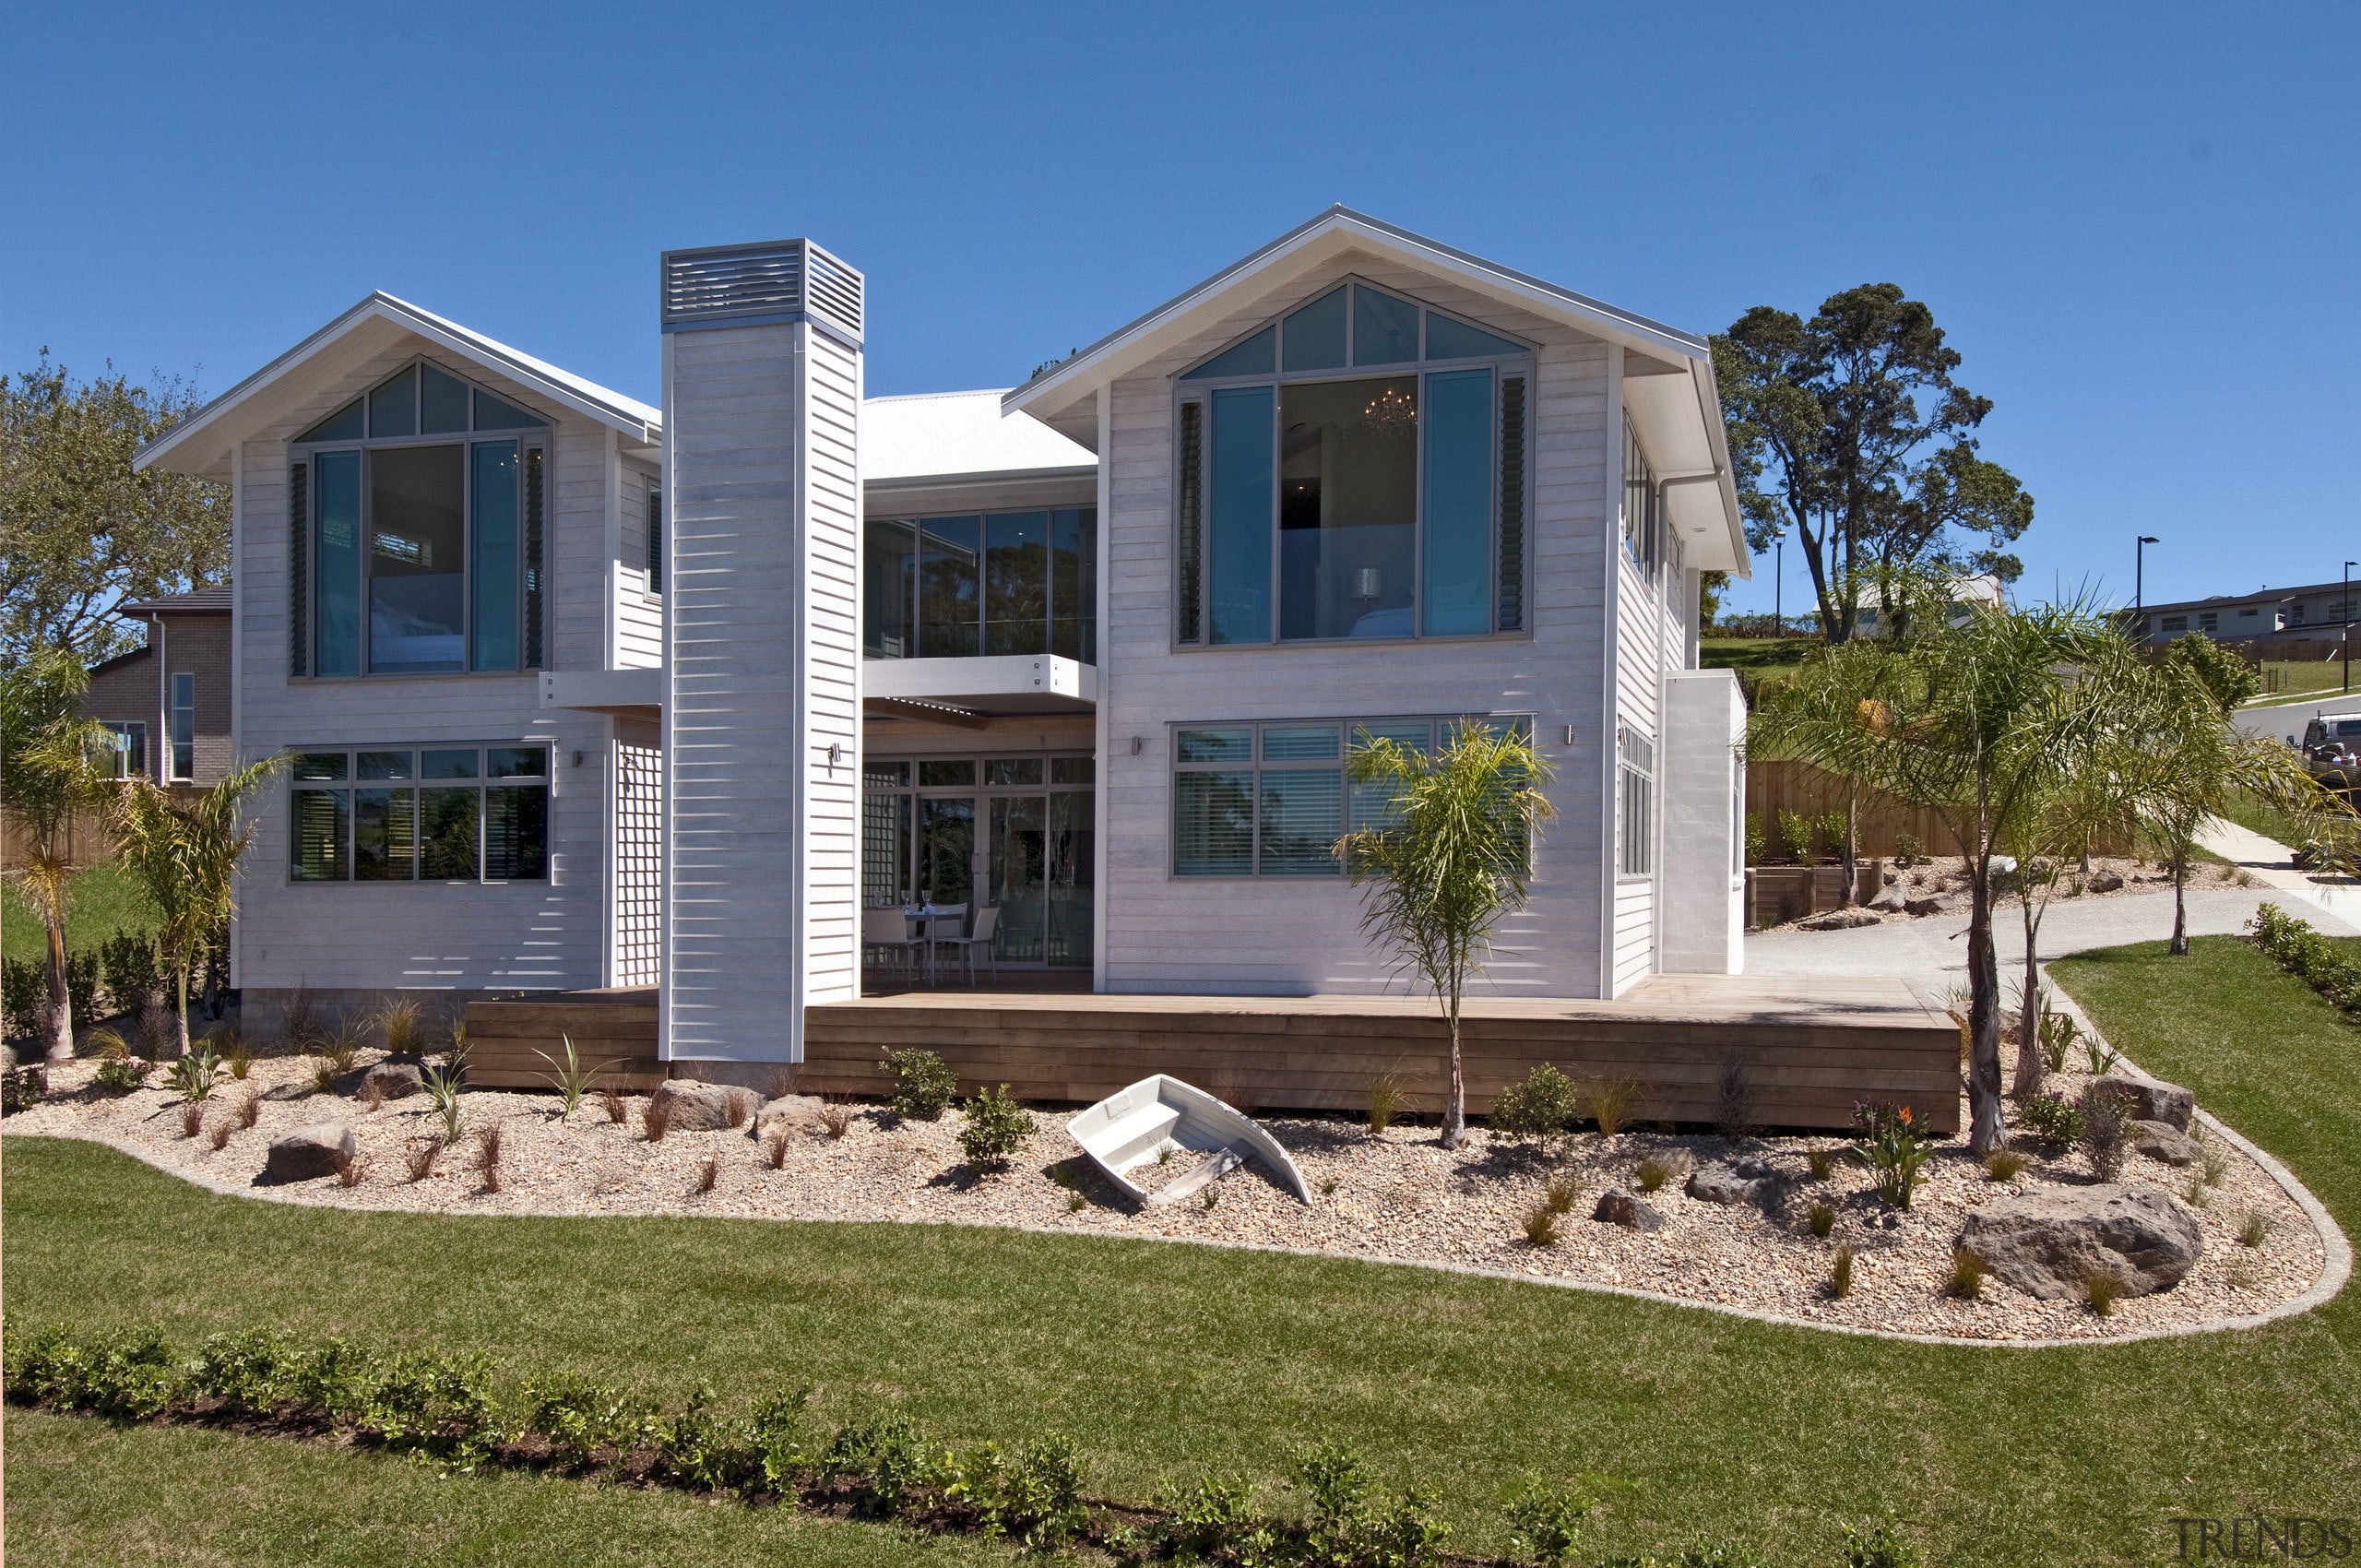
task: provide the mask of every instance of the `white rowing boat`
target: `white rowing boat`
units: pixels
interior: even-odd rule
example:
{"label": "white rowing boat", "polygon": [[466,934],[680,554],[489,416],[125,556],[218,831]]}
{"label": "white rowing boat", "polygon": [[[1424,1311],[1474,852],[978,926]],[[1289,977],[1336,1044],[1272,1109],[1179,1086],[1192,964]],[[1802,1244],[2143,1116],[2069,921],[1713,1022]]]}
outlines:
{"label": "white rowing boat", "polygon": [[[1162,1205],[1186,1197],[1249,1159],[1259,1159],[1282,1185],[1308,1204],[1309,1187],[1285,1148],[1250,1118],[1216,1097],[1170,1076],[1158,1075],[1134,1084],[1086,1109],[1069,1123],[1067,1132],[1111,1181],[1135,1201]],[[1130,1179],[1129,1171],[1177,1150],[1212,1155],[1182,1177],[1150,1194]]]}

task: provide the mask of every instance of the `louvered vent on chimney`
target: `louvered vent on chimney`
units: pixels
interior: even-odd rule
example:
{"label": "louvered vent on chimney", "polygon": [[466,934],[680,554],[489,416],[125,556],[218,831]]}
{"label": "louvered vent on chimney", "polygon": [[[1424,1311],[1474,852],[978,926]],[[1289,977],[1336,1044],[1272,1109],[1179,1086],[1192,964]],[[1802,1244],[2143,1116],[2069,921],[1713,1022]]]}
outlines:
{"label": "louvered vent on chimney", "polygon": [[858,344],[862,338],[863,276],[806,239],[669,252],[662,258],[661,324],[667,331],[807,317],[848,335]]}

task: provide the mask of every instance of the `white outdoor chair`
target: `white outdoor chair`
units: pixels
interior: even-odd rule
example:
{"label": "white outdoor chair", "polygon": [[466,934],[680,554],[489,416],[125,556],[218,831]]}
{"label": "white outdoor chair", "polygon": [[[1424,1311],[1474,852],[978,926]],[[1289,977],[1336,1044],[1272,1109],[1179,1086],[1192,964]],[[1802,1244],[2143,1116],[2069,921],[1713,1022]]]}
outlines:
{"label": "white outdoor chair", "polygon": [[974,958],[979,945],[984,954],[993,978],[997,979],[996,955],[994,942],[1000,911],[998,907],[979,907],[976,909],[969,930],[962,935],[930,938],[933,944],[953,946],[963,959],[968,984],[975,983]]}
{"label": "white outdoor chair", "polygon": [[920,940],[910,933],[910,921],[900,908],[867,909],[862,911],[862,941],[865,947],[883,948],[897,956],[905,985],[909,981],[913,959],[921,945]]}

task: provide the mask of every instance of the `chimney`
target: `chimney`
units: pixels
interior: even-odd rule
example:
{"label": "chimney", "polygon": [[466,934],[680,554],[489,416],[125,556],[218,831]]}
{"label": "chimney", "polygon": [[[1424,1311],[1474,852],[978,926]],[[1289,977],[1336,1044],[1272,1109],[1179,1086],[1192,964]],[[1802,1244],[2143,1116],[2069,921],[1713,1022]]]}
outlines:
{"label": "chimney", "polygon": [[859,820],[860,767],[859,540],[861,512],[858,434],[862,382],[863,277],[807,240],[665,252],[661,261],[666,517],[670,537],[663,746],[665,835],[659,1054],[668,1061],[792,1063],[802,1061],[804,1007],[859,995]]}

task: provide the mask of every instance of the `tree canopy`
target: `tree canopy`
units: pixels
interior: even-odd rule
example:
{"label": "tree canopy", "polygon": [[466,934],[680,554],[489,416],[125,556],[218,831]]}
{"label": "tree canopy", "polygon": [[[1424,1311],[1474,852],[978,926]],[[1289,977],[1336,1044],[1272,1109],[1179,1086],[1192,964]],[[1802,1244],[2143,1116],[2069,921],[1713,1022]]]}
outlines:
{"label": "tree canopy", "polygon": [[59,647],[89,665],[138,645],[138,635],[111,613],[122,600],[181,591],[220,579],[228,567],[230,508],[225,486],[158,470],[135,473],[131,459],[139,447],[186,418],[200,402],[193,387],[169,380],[151,389],[113,373],[79,384],[43,350],[35,366],[18,376],[0,375],[0,666],[20,664],[36,647]]}
{"label": "tree canopy", "polygon": [[1847,640],[1866,602],[1893,617],[1889,584],[1985,573],[2013,582],[2023,566],[2007,550],[2033,521],[2034,501],[2012,473],[1981,456],[1975,433],[1993,405],[1952,379],[1961,361],[1927,307],[1892,283],[1871,283],[1831,296],[1809,320],[1772,306],[1755,306],[1713,341],[1716,373],[1750,545],[1760,552],[1792,531],[1812,581],[1822,635],[1831,643]]}

